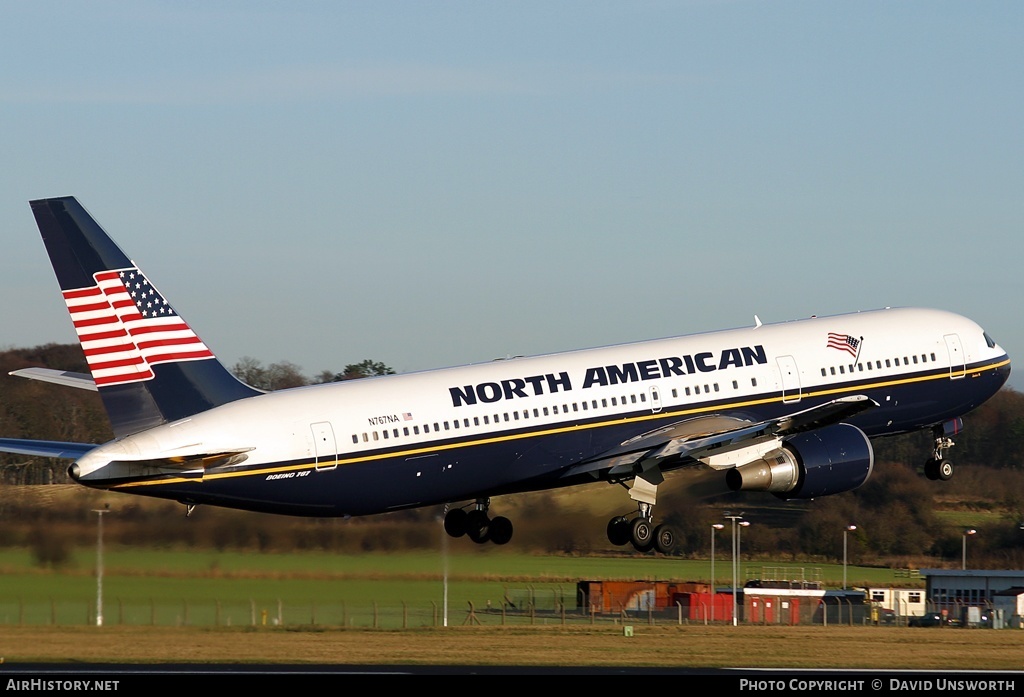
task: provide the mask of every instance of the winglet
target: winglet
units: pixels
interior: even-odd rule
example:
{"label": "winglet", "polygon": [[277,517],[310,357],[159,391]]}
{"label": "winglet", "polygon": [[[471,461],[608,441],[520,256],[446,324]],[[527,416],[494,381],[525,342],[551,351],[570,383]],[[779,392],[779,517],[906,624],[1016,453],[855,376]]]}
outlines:
{"label": "winglet", "polygon": [[30,204],[96,386],[102,398],[115,435],[122,436],[261,393],[243,383],[227,370],[140,270],[111,239],[74,197],[33,200]]}

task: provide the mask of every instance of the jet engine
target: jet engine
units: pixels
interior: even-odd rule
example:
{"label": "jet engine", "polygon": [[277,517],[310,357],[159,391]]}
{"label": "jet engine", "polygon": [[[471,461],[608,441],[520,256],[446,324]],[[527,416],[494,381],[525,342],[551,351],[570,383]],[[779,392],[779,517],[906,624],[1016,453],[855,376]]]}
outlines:
{"label": "jet engine", "polygon": [[808,499],[852,490],[863,484],[871,475],[874,459],[873,448],[866,434],[858,428],[849,424],[840,423],[792,436],[783,440],[781,447],[765,454],[762,458],[728,470],[726,474],[726,483],[732,491],[767,491],[782,499]]}

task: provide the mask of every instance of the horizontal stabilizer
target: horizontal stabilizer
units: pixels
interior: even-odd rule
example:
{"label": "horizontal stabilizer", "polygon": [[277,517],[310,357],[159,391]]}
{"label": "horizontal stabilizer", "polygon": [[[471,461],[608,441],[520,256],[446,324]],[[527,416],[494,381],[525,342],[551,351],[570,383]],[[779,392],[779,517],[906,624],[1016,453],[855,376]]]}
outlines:
{"label": "horizontal stabilizer", "polygon": [[69,470],[70,475],[75,481],[97,485],[101,483],[113,483],[170,476],[191,479],[202,479],[206,473],[226,470],[244,463],[251,448],[213,452],[182,454],[174,456],[131,460],[112,460],[95,469],[85,462],[73,464]]}
{"label": "horizontal stabilizer", "polygon": [[0,452],[43,457],[49,457],[65,459],[77,459],[99,446],[94,444],[52,441],[0,438]]}
{"label": "horizontal stabilizer", "polygon": [[97,387],[93,379],[89,374],[35,367],[11,371],[9,375],[47,382],[75,388],[97,391]]}

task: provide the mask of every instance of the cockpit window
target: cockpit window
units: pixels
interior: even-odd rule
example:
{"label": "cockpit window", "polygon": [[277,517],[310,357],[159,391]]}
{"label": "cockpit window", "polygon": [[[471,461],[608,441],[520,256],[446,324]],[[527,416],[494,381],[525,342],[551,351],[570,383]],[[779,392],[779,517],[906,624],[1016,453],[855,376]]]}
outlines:
{"label": "cockpit window", "polygon": [[989,348],[995,348],[996,345],[992,338],[986,332],[982,332],[985,339],[986,343]]}

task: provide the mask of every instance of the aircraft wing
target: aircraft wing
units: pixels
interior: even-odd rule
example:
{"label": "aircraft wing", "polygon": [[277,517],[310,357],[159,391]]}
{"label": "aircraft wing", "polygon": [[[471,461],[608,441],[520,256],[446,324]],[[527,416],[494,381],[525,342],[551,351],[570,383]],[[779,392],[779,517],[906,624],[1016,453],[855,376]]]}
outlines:
{"label": "aircraft wing", "polygon": [[62,371],[44,368],[34,367],[10,371],[9,375],[21,377],[68,386],[76,388],[97,391],[96,385],[91,375],[87,374],[68,371]]}
{"label": "aircraft wing", "polygon": [[31,440],[23,439],[0,438],[0,452],[66,459],[77,459],[99,446],[94,444],[54,441]]}
{"label": "aircraft wing", "polygon": [[702,416],[677,422],[626,441],[619,446],[570,469],[564,476],[592,473],[596,477],[605,471],[611,479],[627,477],[654,467],[664,470],[699,462],[718,468],[732,467],[737,463],[728,456],[742,450],[765,452],[775,447],[782,437],[840,422],[864,410],[878,406],[877,402],[864,395],[852,395],[772,419],[754,422],[734,417],[715,415]]}

